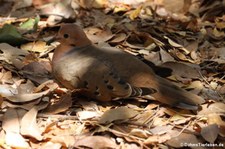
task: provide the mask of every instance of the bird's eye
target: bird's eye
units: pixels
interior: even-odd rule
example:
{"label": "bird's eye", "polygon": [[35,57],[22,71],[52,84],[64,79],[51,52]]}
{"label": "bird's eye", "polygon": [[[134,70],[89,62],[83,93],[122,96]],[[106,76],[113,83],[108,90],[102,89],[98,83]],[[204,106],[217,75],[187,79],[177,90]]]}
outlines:
{"label": "bird's eye", "polygon": [[67,34],[62,35],[65,37],[63,38],[68,38],[70,36]]}

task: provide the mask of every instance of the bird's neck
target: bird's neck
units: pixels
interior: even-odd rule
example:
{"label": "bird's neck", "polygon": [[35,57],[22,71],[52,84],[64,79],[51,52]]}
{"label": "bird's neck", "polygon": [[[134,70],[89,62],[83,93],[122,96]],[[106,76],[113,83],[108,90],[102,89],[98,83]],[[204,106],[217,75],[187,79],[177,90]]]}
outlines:
{"label": "bird's neck", "polygon": [[68,54],[69,56],[70,54],[70,52],[74,52],[79,51],[86,48],[83,47],[87,47],[92,45],[92,44],[91,42],[88,46],[87,44],[83,45],[77,46],[65,44],[61,44],[55,49],[52,61],[52,63],[57,63],[57,61],[64,57],[64,56]]}

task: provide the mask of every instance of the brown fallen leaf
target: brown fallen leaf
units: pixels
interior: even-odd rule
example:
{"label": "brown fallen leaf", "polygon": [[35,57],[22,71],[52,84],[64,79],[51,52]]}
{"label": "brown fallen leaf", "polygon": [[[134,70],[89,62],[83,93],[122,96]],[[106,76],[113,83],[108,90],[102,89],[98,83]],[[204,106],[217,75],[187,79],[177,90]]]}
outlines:
{"label": "brown fallen leaf", "polygon": [[160,54],[162,62],[163,63],[165,64],[167,62],[174,62],[175,60],[170,54],[161,48],[160,49]]}
{"label": "brown fallen leaf", "polygon": [[207,126],[202,128],[201,131],[201,135],[204,139],[210,143],[214,143],[219,133],[219,128],[217,124],[211,124]]}
{"label": "brown fallen leaf", "polygon": [[208,114],[207,121],[209,125],[213,125],[214,124],[218,125],[219,129],[219,135],[223,137],[225,137],[225,125],[224,120],[222,120],[221,116],[219,114],[213,113],[212,114]]}
{"label": "brown fallen leaf", "polygon": [[50,75],[51,71],[50,63],[46,62],[42,61],[44,62],[38,62],[34,61],[36,62],[32,62],[26,65],[21,69],[23,70],[20,70],[20,73],[22,73],[24,77],[29,79],[39,84],[41,84],[47,81],[52,78],[51,73]]}
{"label": "brown fallen leaf", "polygon": [[7,145],[13,148],[17,148],[24,149],[30,148],[29,144],[28,143],[19,133],[11,132],[6,132],[5,141]]}
{"label": "brown fallen leaf", "polygon": [[136,19],[139,15],[142,9],[142,5],[140,5],[140,6],[136,8],[136,9],[131,11],[130,13],[129,11],[130,15],[129,13],[129,18],[132,20]]}
{"label": "brown fallen leaf", "polygon": [[24,51],[18,48],[16,48],[6,43],[0,43],[0,60],[3,60],[7,62],[8,63],[12,64],[17,68],[19,69],[23,67],[25,65],[23,64],[21,59],[22,59],[29,53],[26,51]]}
{"label": "brown fallen leaf", "polygon": [[173,129],[173,126],[169,125],[165,125],[167,126],[157,126],[149,130],[152,134],[157,135],[155,134],[160,135],[165,134],[167,132]]}
{"label": "brown fallen leaf", "polygon": [[183,0],[178,1],[174,0],[162,0],[162,2],[161,0],[162,4],[165,8],[167,10],[173,13],[180,13],[184,11],[184,7],[187,2],[185,3],[185,1]]}
{"label": "brown fallen leaf", "polygon": [[147,138],[149,134],[149,132],[145,130],[137,128],[132,129],[129,133],[130,135],[139,137],[140,138]]}
{"label": "brown fallen leaf", "polygon": [[199,41],[192,41],[194,42],[190,42],[185,48],[189,51],[191,52],[192,51],[197,51],[199,45]]}
{"label": "brown fallen leaf", "polygon": [[47,47],[46,42],[42,41],[35,41],[37,42],[32,42],[21,45],[20,49],[21,48],[23,50],[35,52],[40,52],[40,53],[45,51],[48,50],[48,45]]}
{"label": "brown fallen leaf", "polygon": [[41,12],[39,12],[43,15],[46,15],[50,17],[47,19],[47,23],[50,25],[54,25],[60,22],[64,19],[73,19],[75,18],[75,14],[73,9],[70,4],[71,3],[67,3],[67,1],[59,1],[61,2],[57,2],[48,4],[41,6]]}
{"label": "brown fallen leaf", "polygon": [[10,147],[21,148],[29,148],[29,144],[26,141],[20,134],[20,116],[21,118],[23,114],[24,116],[24,110],[20,109],[14,110],[16,109],[10,108],[8,108],[3,117],[2,127],[6,133],[4,138],[7,145],[12,146]]}
{"label": "brown fallen leaf", "polygon": [[6,84],[2,85],[4,84],[0,84],[0,95],[3,97],[14,96],[12,95],[18,94],[18,92],[17,88],[14,87],[10,85]]}
{"label": "brown fallen leaf", "polygon": [[135,123],[142,125],[148,124],[152,119],[150,118],[154,116],[154,111],[150,109],[144,111],[143,112],[138,114],[135,118],[135,120],[134,118]]}
{"label": "brown fallen leaf", "polygon": [[77,140],[76,141],[73,146],[74,147],[78,148],[81,147],[96,148],[102,149],[105,148],[117,148],[117,146],[115,142],[114,142],[110,139],[106,137],[100,136],[88,136]]}
{"label": "brown fallen leaf", "polygon": [[80,121],[81,120],[85,120],[89,119],[96,118],[100,117],[100,114],[98,112],[94,111],[79,111],[78,110],[77,115]]}
{"label": "brown fallen leaf", "polygon": [[125,40],[127,36],[125,33],[120,33],[116,34],[112,39],[111,38],[109,42],[112,43],[117,43],[121,42]]}
{"label": "brown fallen leaf", "polygon": [[163,143],[170,139],[171,139],[171,138],[170,134],[165,134],[161,135],[154,135],[147,138],[144,142],[144,144],[149,145],[155,143]]}
{"label": "brown fallen leaf", "polygon": [[15,103],[21,103],[25,102],[32,101],[41,97],[49,93],[50,89],[47,90],[39,93],[33,93],[27,94],[29,93],[25,94],[27,93],[23,94],[17,94],[13,96],[8,96],[7,99],[12,102]]}
{"label": "brown fallen leaf", "polygon": [[[73,146],[76,141],[75,137],[73,135],[69,135],[68,133],[66,134],[58,134],[51,137],[51,142],[55,144],[60,144],[60,145],[65,147],[68,148]],[[71,131],[70,133],[72,133]]]}
{"label": "brown fallen leaf", "polygon": [[166,39],[167,39],[168,43],[172,46],[179,49],[180,50],[185,52],[185,54],[189,54],[191,52],[186,49],[181,45],[177,43],[168,37],[166,36],[163,37]]}
{"label": "brown fallen leaf", "polygon": [[9,132],[20,133],[20,125],[19,120],[18,111],[12,108],[9,108],[4,114],[3,118],[2,127],[6,132]]}
{"label": "brown fallen leaf", "polygon": [[9,83],[12,84],[13,82],[12,76],[12,72],[10,71],[1,70],[0,75],[0,82],[3,84],[7,83],[5,84]]}
{"label": "brown fallen leaf", "polygon": [[2,104],[2,107],[19,108],[26,110],[29,110],[33,108],[33,107],[41,102],[41,99],[37,99],[39,100],[35,100],[28,103],[23,103],[22,105],[20,104],[15,104],[11,102],[4,100]]}
{"label": "brown fallen leaf", "polygon": [[181,77],[188,78],[196,79],[200,77],[200,76],[199,72],[200,70],[199,66],[192,64],[194,65],[189,65],[184,63],[176,62],[167,62],[165,63],[164,63],[160,66],[164,67],[169,68],[173,70],[172,73],[173,75]]}
{"label": "brown fallen leaf", "polygon": [[111,109],[105,112],[102,116],[99,121],[100,124],[110,123],[117,120],[127,120],[137,115],[139,113],[133,109],[125,107],[119,107],[115,109]]}
{"label": "brown fallen leaf", "polygon": [[192,81],[189,85],[184,88],[186,89],[190,89],[188,90],[192,89],[191,92],[195,94],[198,94],[203,90],[204,86],[202,82],[197,80],[196,81]]}
{"label": "brown fallen leaf", "polygon": [[107,41],[113,37],[114,37],[114,33],[113,35],[112,32],[108,29],[102,29],[95,27],[87,27],[89,28],[85,28],[84,30],[88,38],[94,43],[104,42]]}
{"label": "brown fallen leaf", "polygon": [[55,143],[48,141],[48,142],[42,145],[41,145],[40,149],[61,149],[62,147],[63,146],[59,143]]}
{"label": "brown fallen leaf", "polygon": [[17,87],[18,93],[32,93],[35,87],[35,85],[33,84],[34,83],[29,80],[27,80],[26,83],[23,83],[21,84]]}
{"label": "brown fallen leaf", "polygon": [[[191,148],[193,147],[189,145],[193,144],[197,144],[196,145],[202,142],[193,134],[183,133],[185,132],[181,133],[178,131],[173,130],[169,132],[171,134],[172,138],[166,142],[169,146],[177,148],[184,147],[191,147]],[[197,149],[204,149],[200,146],[196,146],[199,148]]]}
{"label": "brown fallen leaf", "polygon": [[22,135],[28,136],[34,138],[39,141],[41,141],[43,139],[42,132],[39,128],[36,121],[37,121],[36,119],[38,111],[38,107],[34,107],[26,113],[21,120],[21,130],[20,130]]}
{"label": "brown fallen leaf", "polygon": [[46,114],[55,114],[66,111],[67,110],[72,106],[72,99],[71,94],[66,94],[62,96],[61,95],[61,99],[52,105],[49,105],[43,112]]}
{"label": "brown fallen leaf", "polygon": [[202,111],[201,109],[198,113],[198,115],[208,115],[214,113],[218,113],[216,114],[222,113],[220,114],[225,113],[225,104],[221,102],[214,102],[216,103],[207,104],[203,104],[202,107]]}
{"label": "brown fallen leaf", "polygon": [[170,119],[170,121],[177,125],[184,124],[188,122],[189,120],[190,122],[191,117],[184,117],[178,114],[174,114]]}

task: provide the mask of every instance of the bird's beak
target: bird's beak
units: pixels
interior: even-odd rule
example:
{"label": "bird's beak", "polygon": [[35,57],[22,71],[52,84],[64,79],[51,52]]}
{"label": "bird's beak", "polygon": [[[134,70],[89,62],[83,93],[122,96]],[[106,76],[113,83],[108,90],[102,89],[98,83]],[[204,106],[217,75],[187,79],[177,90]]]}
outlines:
{"label": "bird's beak", "polygon": [[48,42],[46,42],[49,46],[52,42],[56,41],[59,41],[61,38],[60,37],[56,35],[56,36],[53,37],[46,41]]}

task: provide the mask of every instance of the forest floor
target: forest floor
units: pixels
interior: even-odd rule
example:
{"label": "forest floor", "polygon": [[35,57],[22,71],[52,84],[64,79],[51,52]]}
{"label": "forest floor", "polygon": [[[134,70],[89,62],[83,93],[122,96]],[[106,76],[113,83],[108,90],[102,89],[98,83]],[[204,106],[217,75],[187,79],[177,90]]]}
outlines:
{"label": "forest floor", "polygon": [[[0,119],[1,123],[0,142],[0,147],[8,149],[13,148],[52,148],[56,149],[65,148],[116,148],[121,149],[158,148],[225,148],[225,99],[225,14],[225,0],[188,0],[125,0],[121,1],[115,0],[94,0],[90,1],[80,0],[68,0],[60,2],[51,0],[15,1],[8,1],[0,0],[0,102],[1,108]],[[70,91],[59,86],[52,76],[51,69],[51,61],[54,49],[59,43],[55,42],[51,43],[47,42],[56,35],[61,23],[75,23],[83,27],[85,32],[92,42],[99,46],[117,47],[139,58],[154,70],[156,74],[193,93],[202,97],[206,100],[197,111],[185,110],[168,106],[159,102],[143,98],[123,99],[105,103],[79,96],[72,96]]]}

